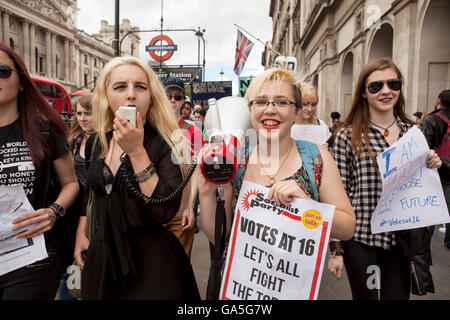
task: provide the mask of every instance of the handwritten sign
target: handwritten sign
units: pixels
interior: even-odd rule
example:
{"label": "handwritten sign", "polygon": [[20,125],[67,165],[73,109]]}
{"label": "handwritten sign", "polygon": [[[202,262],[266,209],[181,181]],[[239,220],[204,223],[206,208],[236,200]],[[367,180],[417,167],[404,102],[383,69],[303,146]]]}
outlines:
{"label": "handwritten sign", "polygon": [[294,199],[288,207],[283,205],[279,206],[272,200],[266,198],[270,189],[244,180],[237,203],[221,288],[220,296],[222,300],[262,300],[285,299],[316,299],[320,284],[327,245],[329,238],[334,212],[334,206],[319,203],[315,201],[302,199]]}
{"label": "handwritten sign", "polygon": [[383,191],[379,202],[371,218],[371,226],[373,234],[385,232],[417,228],[450,222],[450,219],[437,169],[430,169],[425,166],[430,149],[423,134],[415,125],[400,139],[389,148],[377,157],[377,161],[383,184]]}
{"label": "handwritten sign", "polygon": [[326,143],[331,134],[327,126],[325,125],[302,125],[294,124],[291,128],[291,137],[296,140],[303,140],[312,142],[321,145]]}

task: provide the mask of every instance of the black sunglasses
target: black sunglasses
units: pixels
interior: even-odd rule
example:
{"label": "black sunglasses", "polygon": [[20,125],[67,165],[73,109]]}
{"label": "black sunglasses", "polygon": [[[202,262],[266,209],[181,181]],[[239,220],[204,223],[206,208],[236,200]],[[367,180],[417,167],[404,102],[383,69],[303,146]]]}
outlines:
{"label": "black sunglasses", "polygon": [[6,64],[0,64],[0,78],[5,79],[9,78],[14,70],[8,65]]}
{"label": "black sunglasses", "polygon": [[185,98],[183,97],[185,96],[179,95],[175,95],[173,96],[169,94],[167,94],[167,97],[170,101],[172,98],[173,97],[176,101],[180,101]]}
{"label": "black sunglasses", "polygon": [[383,88],[385,82],[389,88],[394,91],[399,91],[402,87],[402,80],[398,78],[394,79],[392,79],[381,81],[376,81],[370,82],[367,86],[368,91],[372,94],[376,94],[377,93]]}

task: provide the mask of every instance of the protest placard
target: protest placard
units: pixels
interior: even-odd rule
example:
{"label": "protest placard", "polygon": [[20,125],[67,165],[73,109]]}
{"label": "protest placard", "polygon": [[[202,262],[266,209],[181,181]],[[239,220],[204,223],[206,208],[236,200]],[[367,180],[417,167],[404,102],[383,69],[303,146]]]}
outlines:
{"label": "protest placard", "polygon": [[450,222],[450,219],[437,169],[430,169],[425,166],[430,149],[423,134],[415,125],[399,140],[377,157],[377,161],[383,185],[382,194],[371,219],[371,228],[373,234],[400,230],[411,229]]}
{"label": "protest placard", "polygon": [[294,124],[291,129],[291,137],[296,140],[303,140],[312,142],[316,144],[321,145],[326,143],[331,134],[327,126],[323,125],[302,125]]}
{"label": "protest placard", "polygon": [[334,206],[319,203],[315,201],[295,198],[288,207],[283,205],[277,206],[275,201],[266,199],[270,189],[244,180],[236,206],[232,230],[228,247],[225,269],[222,280],[220,296],[221,300],[240,300],[307,299],[312,300],[317,298],[334,212]]}

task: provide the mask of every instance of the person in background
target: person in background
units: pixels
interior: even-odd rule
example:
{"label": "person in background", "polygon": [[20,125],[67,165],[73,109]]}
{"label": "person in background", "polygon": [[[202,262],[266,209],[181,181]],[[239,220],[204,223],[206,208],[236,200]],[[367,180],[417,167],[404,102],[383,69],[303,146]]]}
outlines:
{"label": "person in background", "polygon": [[[85,161],[85,145],[90,135],[94,133],[92,126],[92,93],[88,93],[78,97],[76,101],[75,110],[75,117],[73,117],[71,127],[68,138],[68,142],[72,151],[75,170],[80,188],[79,194],[76,200],[70,210],[71,214],[66,218],[70,219],[70,223],[66,223],[67,228],[65,229],[66,237],[70,237],[70,247],[74,250],[76,233],[81,210],[81,205],[87,182],[87,171]],[[58,300],[75,300],[75,298],[70,295],[67,288],[67,282],[68,274],[65,273],[61,281],[58,292]]]}
{"label": "person in background", "polygon": [[[338,239],[348,239],[354,234],[355,217],[349,200],[342,185],[336,165],[332,157],[326,149],[311,142],[295,140],[291,136],[291,129],[298,111],[302,105],[302,94],[293,73],[279,68],[267,69],[252,81],[246,93],[245,98],[251,115],[253,126],[258,135],[258,143],[240,154],[248,155],[232,182],[224,186],[225,190],[226,234],[227,239],[230,233],[234,212],[233,204],[237,200],[243,181],[246,180],[270,188],[268,199],[273,199],[278,205],[282,204],[286,206],[296,198],[304,198],[334,205],[336,207],[332,225],[331,235]],[[201,211],[200,218],[204,232],[210,242],[215,246],[215,222],[217,202],[216,194],[218,186],[206,180],[200,173],[199,176],[200,201]],[[273,154],[270,150],[277,150]]]}
{"label": "person in background", "polygon": [[[302,106],[298,109],[296,118],[295,125],[315,125],[324,126],[327,128],[325,142],[322,146],[326,148],[328,147],[327,140],[331,137],[331,133],[329,132],[328,127],[323,120],[317,118],[316,113],[316,109],[318,102],[318,95],[317,90],[314,86],[310,84],[302,81],[299,85],[302,93]],[[292,137],[295,139],[302,139],[302,137]]]}
{"label": "person in background", "polygon": [[[180,205],[181,194],[172,194],[181,183],[187,168],[183,161],[184,137],[180,131],[162,86],[155,72],[146,64],[134,57],[116,57],[109,61],[101,72],[95,88],[93,100],[93,126],[96,131],[87,141],[85,155],[88,172],[86,194],[93,193],[94,226],[88,225],[86,216],[80,216],[74,256],[77,263],[82,269],[81,284],[81,300],[102,299],[125,300],[147,299],[196,300],[200,298],[191,264],[177,238],[163,226],[174,218]],[[119,113],[119,106],[136,106],[136,127]],[[172,200],[155,205],[148,197],[161,198],[171,196]],[[85,196],[84,204],[89,203]]]}
{"label": "person in background", "polygon": [[[185,88],[184,83],[180,78],[170,77],[164,80],[164,87],[180,129],[184,132],[185,137],[190,144],[191,155],[194,156],[201,148],[204,144],[201,130],[196,126],[187,122],[186,120],[181,117],[181,110],[185,104]],[[191,180],[184,190],[181,205],[177,214],[166,226],[171,231],[176,235],[185,249],[187,255],[190,257],[193,243],[195,230],[194,229],[195,215],[193,210],[196,196],[192,189],[192,181],[196,179],[191,177]]]}
{"label": "person in background", "polygon": [[[424,118],[421,128],[427,140],[429,147],[437,152],[442,162],[442,166],[438,170],[442,186],[448,209],[450,209],[450,90],[443,90],[439,95],[435,103],[435,110]],[[450,223],[446,223],[444,233],[445,233],[444,246],[448,249],[450,249]],[[434,229],[434,225],[430,229],[432,235]]]}
{"label": "person in background", "polygon": [[192,104],[188,96],[185,96],[185,101],[184,105],[181,109],[181,118],[182,118],[187,121],[193,120],[191,118],[192,108]]}
{"label": "person in background", "polygon": [[332,112],[331,112],[330,116],[332,120],[332,125],[329,129],[331,133],[331,137],[329,138],[327,142],[329,151],[332,152],[334,140],[336,134],[341,124],[340,118],[341,116],[339,112],[335,111],[334,111]]}
{"label": "person in background", "polygon": [[[0,43],[0,161],[3,165],[0,186],[7,186],[17,184],[15,177],[20,174],[24,191],[34,210],[11,221],[16,240],[32,242],[31,238],[43,234],[48,257],[7,273],[0,276],[0,300],[54,300],[62,276],[65,270],[64,253],[71,249],[64,247],[64,235],[62,231],[62,224],[65,218],[65,213],[70,207],[77,196],[79,188],[67,139],[67,127],[63,120],[47,102],[39,92],[31,79],[24,62],[14,50]],[[26,231],[16,231],[26,227]],[[0,254],[9,254],[0,251]]]}
{"label": "person in background", "polygon": [[415,120],[415,124],[417,125],[421,125],[423,122],[426,115],[426,112],[424,111],[418,111],[413,114],[414,115],[416,119]]}
{"label": "person in background", "polygon": [[[405,134],[414,123],[405,115],[405,101],[402,90],[403,80],[401,72],[390,59],[377,59],[363,67],[356,84],[351,108],[342,128],[338,131],[334,144],[334,158],[339,169],[342,182],[356,214],[356,230],[351,241],[333,241],[333,247],[342,254],[352,293],[353,300],[408,300],[411,292],[418,293],[434,292],[430,270],[430,247],[426,238],[427,228],[421,228],[375,234],[371,233],[371,217],[381,196],[382,183],[375,158]],[[427,164],[430,168],[439,168],[442,162],[432,149]],[[366,285],[374,273],[370,271],[373,266],[377,266],[380,271],[375,273],[381,288]],[[415,280],[413,288],[411,279]]]}

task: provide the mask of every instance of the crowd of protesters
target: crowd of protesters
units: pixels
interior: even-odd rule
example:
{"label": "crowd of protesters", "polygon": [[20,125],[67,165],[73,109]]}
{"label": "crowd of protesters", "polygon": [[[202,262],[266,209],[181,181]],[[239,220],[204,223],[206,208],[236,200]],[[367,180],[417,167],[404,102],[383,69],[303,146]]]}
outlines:
{"label": "crowd of protesters", "polygon": [[[213,246],[215,241],[215,212],[217,205],[217,185],[205,180],[197,167],[185,189],[179,189],[193,159],[209,141],[204,123],[209,106],[192,105],[183,81],[177,78],[169,78],[161,82],[149,66],[134,57],[116,57],[105,65],[96,83],[95,90],[81,97],[75,105],[76,114],[70,130],[37,90],[20,56],[8,47],[0,43],[0,149],[0,161],[18,162],[7,151],[6,145],[15,144],[24,146],[21,156],[30,160],[28,182],[22,186],[34,210],[11,221],[17,237],[28,239],[43,234],[49,257],[0,276],[0,300],[26,300],[54,299],[59,288],[59,300],[68,298],[66,268],[73,263],[81,269],[81,299],[157,299],[200,300],[200,294],[190,261],[198,213],[203,231]],[[277,68],[266,70],[252,81],[244,98],[259,142],[247,149],[245,162],[232,182],[225,186],[226,241],[230,232],[235,203],[244,179],[270,188],[269,197],[279,204],[288,205],[295,198],[303,198],[335,205],[331,234],[329,270],[338,278],[345,267],[354,300],[409,299],[414,279],[421,293],[434,292],[430,267],[430,238],[434,227],[372,234],[369,222],[381,195],[381,180],[375,158],[403,136],[415,124],[405,112],[404,83],[401,72],[390,59],[378,59],[367,64],[360,72],[349,113],[341,123],[339,112],[332,112],[333,125],[327,132],[326,142],[320,146],[290,135],[292,127],[298,125],[326,125],[316,114],[318,99],[317,88],[305,82],[299,83],[293,72]],[[420,126],[431,149],[425,165],[438,169],[447,204],[449,200],[449,125],[450,90],[444,90],[436,99],[436,110],[427,115],[419,114]],[[382,271],[380,291],[370,290],[366,284],[368,265],[378,265]],[[120,106],[133,106],[136,111],[135,126],[119,111]],[[444,245],[450,249],[450,229],[447,223]],[[4,167],[2,174],[14,175],[15,166]],[[277,154],[268,152],[276,142]],[[2,179],[0,186],[14,184]],[[220,282],[221,274],[212,281]],[[272,161],[274,157],[283,161]]]}

